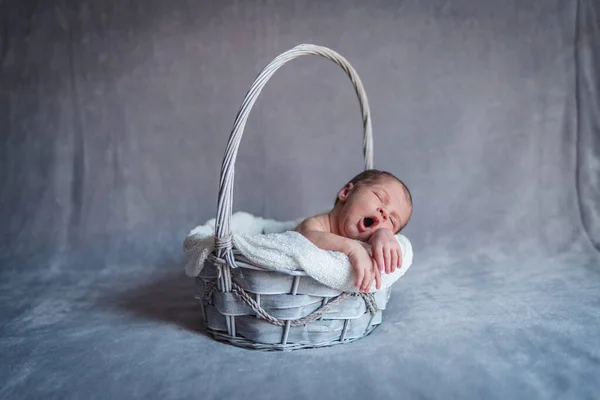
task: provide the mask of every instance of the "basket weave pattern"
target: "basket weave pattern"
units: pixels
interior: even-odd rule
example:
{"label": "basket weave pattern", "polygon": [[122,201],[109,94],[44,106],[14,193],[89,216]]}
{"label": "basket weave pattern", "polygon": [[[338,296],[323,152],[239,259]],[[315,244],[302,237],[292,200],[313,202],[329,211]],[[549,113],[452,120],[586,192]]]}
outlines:
{"label": "basket weave pattern", "polygon": [[236,251],[232,243],[231,228],[235,160],[248,116],[260,93],[270,77],[282,66],[289,61],[303,55],[318,55],[333,61],[343,69],[351,80],[357,94],[362,115],[364,132],[363,145],[365,169],[373,168],[371,117],[367,97],[358,74],[345,58],[328,48],[314,45],[302,44],[279,55],[261,71],[248,91],[235,120],[223,160],[219,188],[215,238],[215,250],[196,279],[197,293],[207,330],[214,338],[242,347],[267,350],[290,350],[326,346],[353,341],[369,334],[381,323],[382,314],[391,292],[390,288],[373,294],[343,293],[323,285],[301,272],[274,272],[263,266],[253,264]]}

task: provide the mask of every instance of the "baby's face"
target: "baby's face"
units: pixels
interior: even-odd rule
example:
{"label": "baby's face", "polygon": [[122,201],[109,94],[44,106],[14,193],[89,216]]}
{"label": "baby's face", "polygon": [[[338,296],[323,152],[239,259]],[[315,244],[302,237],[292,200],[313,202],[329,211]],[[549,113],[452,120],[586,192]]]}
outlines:
{"label": "baby's face", "polygon": [[391,178],[383,178],[375,183],[368,184],[360,183],[356,185],[348,184],[338,193],[339,203],[336,207],[340,207],[337,220],[338,230],[342,236],[363,241],[367,241],[374,232],[379,229],[389,229],[393,234],[406,224],[412,213],[412,209],[402,184]]}

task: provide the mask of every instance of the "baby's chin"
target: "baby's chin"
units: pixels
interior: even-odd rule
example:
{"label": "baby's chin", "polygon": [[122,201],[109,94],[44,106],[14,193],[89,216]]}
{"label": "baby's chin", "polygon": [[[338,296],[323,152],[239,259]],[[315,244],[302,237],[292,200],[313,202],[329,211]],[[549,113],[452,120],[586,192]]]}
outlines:
{"label": "baby's chin", "polygon": [[370,234],[367,232],[363,232],[361,233],[356,225],[358,224],[354,224],[350,226],[346,226],[345,235],[345,237],[355,240],[364,241],[368,241],[369,237],[370,239]]}
{"label": "baby's chin", "polygon": [[357,240],[364,242],[368,242],[370,239],[372,235],[371,233],[364,233],[360,235],[359,235],[354,239]]}

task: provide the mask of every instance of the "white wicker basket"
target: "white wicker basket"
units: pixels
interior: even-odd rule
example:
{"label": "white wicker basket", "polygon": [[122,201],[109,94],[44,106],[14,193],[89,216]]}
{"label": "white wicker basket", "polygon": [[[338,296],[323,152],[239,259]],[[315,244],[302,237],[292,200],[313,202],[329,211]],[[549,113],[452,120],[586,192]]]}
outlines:
{"label": "white wicker basket", "polygon": [[366,170],[373,166],[371,120],[367,97],[358,74],[345,58],[330,49],[316,45],[302,44],[282,53],[262,70],[248,91],[235,120],[222,165],[218,198],[218,208],[216,222],[215,251],[208,260],[200,276],[196,278],[199,299],[206,328],[215,338],[242,347],[267,350],[289,350],[327,346],[353,341],[371,333],[382,322],[382,314],[390,294],[390,289],[372,294],[342,293],[319,283],[301,272],[288,274],[270,271],[262,266],[253,264],[236,251],[231,240],[231,224],[235,161],[246,122],[252,107],[269,78],[285,63],[302,55],[319,55],[331,60],[341,67],[350,78],[358,96],[363,119],[364,133],[363,146]]}

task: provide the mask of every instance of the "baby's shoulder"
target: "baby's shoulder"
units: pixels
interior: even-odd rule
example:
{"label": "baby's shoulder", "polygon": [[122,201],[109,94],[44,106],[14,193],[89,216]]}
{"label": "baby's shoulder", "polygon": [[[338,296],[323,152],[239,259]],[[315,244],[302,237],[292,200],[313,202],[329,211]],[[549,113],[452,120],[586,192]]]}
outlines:
{"label": "baby's shoulder", "polygon": [[326,214],[322,214],[310,217],[302,221],[294,230],[301,233],[309,231],[314,231],[329,232],[329,228],[326,220],[327,216]]}

